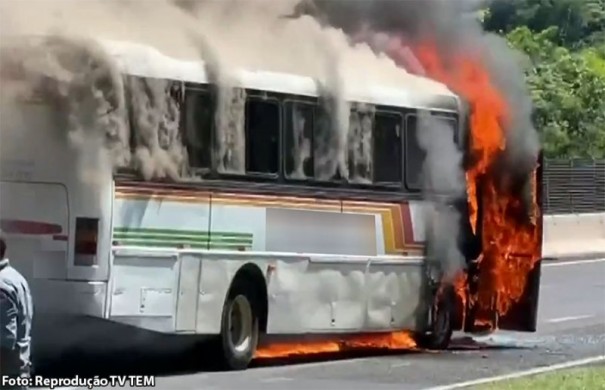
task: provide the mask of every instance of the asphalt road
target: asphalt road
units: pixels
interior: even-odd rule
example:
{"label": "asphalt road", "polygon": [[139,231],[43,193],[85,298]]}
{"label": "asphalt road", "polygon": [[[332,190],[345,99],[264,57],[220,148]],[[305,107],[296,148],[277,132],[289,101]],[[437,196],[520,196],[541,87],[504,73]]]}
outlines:
{"label": "asphalt road", "polygon": [[311,362],[273,366],[263,366],[236,373],[208,372],[170,375],[156,378],[156,388],[169,390],[184,389],[199,390],[228,389],[299,390],[317,388],[354,390],[358,389],[389,390],[427,389],[481,378],[507,374],[518,371],[601,355],[605,355],[605,259],[570,262],[552,262],[543,265],[538,331],[532,334],[521,334],[501,333],[475,340],[485,344],[480,348],[457,348],[441,353],[410,353],[386,356],[369,356],[337,360],[315,360]]}

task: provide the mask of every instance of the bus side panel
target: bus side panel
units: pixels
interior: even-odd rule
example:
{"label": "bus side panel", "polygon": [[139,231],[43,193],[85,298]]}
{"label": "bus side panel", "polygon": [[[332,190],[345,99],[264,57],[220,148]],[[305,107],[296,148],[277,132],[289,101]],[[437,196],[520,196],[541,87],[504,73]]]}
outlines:
{"label": "bus side panel", "polygon": [[114,256],[112,270],[110,320],[155,331],[170,333],[175,331],[176,305],[179,280],[179,260],[176,251],[164,250],[155,252],[146,252],[142,250],[117,250]]}
{"label": "bus side panel", "polygon": [[267,330],[268,334],[343,333],[374,332],[398,330],[418,330],[422,323],[417,314],[421,303],[422,272],[421,259],[397,260],[368,259],[322,255],[313,255],[306,257],[279,259],[272,262],[273,268],[268,277],[269,317]]}
{"label": "bus side panel", "polygon": [[[245,265],[258,268],[267,282],[269,311],[267,331],[274,334],[363,332],[402,329],[417,330],[423,273],[421,258],[395,256],[383,258],[385,250],[390,256],[412,244],[409,226],[414,219],[407,207],[404,219],[398,204],[361,203],[261,195],[221,193],[124,184],[116,186],[113,235],[115,256],[112,270],[111,319],[154,330],[216,334],[220,331],[221,315],[227,292],[237,272]],[[394,233],[403,234],[405,229],[410,237],[391,238]],[[345,249],[346,242],[357,240],[356,244]],[[339,234],[329,234],[336,229]]]}
{"label": "bus side panel", "polygon": [[[113,214],[113,260],[111,278],[109,318],[114,321],[162,332],[195,332],[198,300],[203,301],[208,299],[208,291],[200,295],[200,284],[201,260],[198,256],[179,254],[179,250],[190,248],[194,250],[207,250],[210,243],[209,225],[210,217],[209,194],[204,192],[189,192],[185,195],[180,191],[136,185],[132,186],[116,183]],[[224,296],[220,296],[220,309],[224,303]],[[220,319],[220,312],[216,317]]]}

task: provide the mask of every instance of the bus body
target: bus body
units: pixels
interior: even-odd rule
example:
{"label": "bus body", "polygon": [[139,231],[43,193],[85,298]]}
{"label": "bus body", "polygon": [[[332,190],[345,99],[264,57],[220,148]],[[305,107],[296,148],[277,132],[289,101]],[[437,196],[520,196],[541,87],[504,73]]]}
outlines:
{"label": "bus body", "polygon": [[[423,153],[414,137],[419,110],[429,111],[449,127],[456,138],[463,137],[458,99],[453,93],[420,97],[417,91],[374,87],[359,88],[345,98],[350,102],[373,105],[373,181],[361,183],[292,178],[288,153],[294,115],[309,115],[309,123],[316,123],[320,97],[316,82],[309,78],[265,72],[239,72],[238,87],[247,90],[245,128],[257,129],[246,133],[247,153],[247,166],[254,165],[264,174],[233,176],[200,169],[201,180],[145,181],[128,172],[95,172],[94,186],[84,182],[77,170],[83,157],[70,147],[53,110],[43,102],[3,104],[4,115],[11,115],[2,130],[2,184],[0,188],[2,231],[7,235],[11,260],[31,282],[38,318],[41,345],[49,328],[68,329],[72,337],[77,321],[91,318],[132,331],[142,330],[162,334],[220,335],[223,353],[229,368],[245,368],[254,354],[258,335],[348,334],[402,330],[425,334],[434,326],[431,292],[427,293],[427,272],[423,255],[426,208],[419,182]],[[203,64],[171,59],[148,47],[105,40],[102,44],[126,78],[170,81],[181,93],[181,127],[193,126],[211,140],[213,123],[209,116],[193,115],[194,102],[209,96],[208,81]],[[191,161],[197,150],[189,148],[190,167],[211,168],[203,156]],[[231,329],[239,321],[243,330],[236,335]],[[255,153],[268,161],[253,162]],[[211,154],[210,148],[197,151]]]}

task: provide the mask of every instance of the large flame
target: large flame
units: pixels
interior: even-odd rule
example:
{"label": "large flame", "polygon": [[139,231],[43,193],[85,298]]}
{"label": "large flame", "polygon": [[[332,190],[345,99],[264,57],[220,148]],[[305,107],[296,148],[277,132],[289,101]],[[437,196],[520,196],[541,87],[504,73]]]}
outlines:
{"label": "large flame", "polygon": [[[503,96],[495,86],[482,62],[470,52],[445,60],[435,45],[429,42],[416,45],[413,51],[427,76],[442,82],[466,99],[470,107],[470,151],[472,163],[466,172],[470,222],[473,230],[477,230],[479,201],[482,207],[481,231],[483,252],[479,259],[479,289],[473,296],[468,296],[466,275],[459,275],[455,290],[465,304],[468,298],[476,308],[475,327],[497,329],[497,319],[507,314],[513,305],[521,299],[525,291],[528,276],[540,257],[540,229],[533,214],[533,219],[523,218],[529,214],[521,194],[513,188],[512,178],[502,169],[497,170],[497,164],[506,148],[506,130],[509,124],[509,109]],[[389,50],[392,57],[405,67],[402,41],[394,40]],[[531,178],[533,204],[532,211],[537,213],[536,196],[536,177],[535,171]]]}

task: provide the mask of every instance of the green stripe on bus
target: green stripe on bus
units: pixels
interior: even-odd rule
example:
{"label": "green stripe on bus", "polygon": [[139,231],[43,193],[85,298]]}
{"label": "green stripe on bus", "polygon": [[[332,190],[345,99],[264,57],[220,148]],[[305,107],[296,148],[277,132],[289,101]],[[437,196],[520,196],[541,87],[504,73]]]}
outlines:
{"label": "green stripe on bus", "polygon": [[124,246],[156,247],[164,247],[168,248],[177,247],[187,247],[195,249],[244,249],[250,249],[252,244],[246,243],[221,243],[211,242],[212,243],[191,242],[158,241],[154,242],[152,241],[122,240],[117,240],[117,244]]}
{"label": "green stripe on bus", "polygon": [[148,247],[187,247],[195,249],[230,249],[234,250],[249,249],[252,247],[253,239],[253,234],[249,233],[219,232],[211,232],[199,230],[145,228],[121,227],[116,227],[113,231],[113,240],[120,245]]}
{"label": "green stripe on bus", "polygon": [[[114,233],[146,233],[150,234],[171,235],[179,235],[206,236],[210,233],[208,231],[196,230],[174,229],[143,228],[123,227],[116,227],[113,229]],[[222,232],[218,231],[216,232],[212,231],[212,236],[245,237],[250,237],[253,235],[250,233],[226,232]]]}
{"label": "green stripe on bus", "polygon": [[205,234],[197,236],[191,235],[174,235],[150,233],[114,233],[114,239],[118,240],[165,241],[174,241],[183,242],[187,241],[204,243],[205,242],[241,242],[250,244],[254,241],[252,235],[245,237],[218,236],[214,234],[210,235]]}

